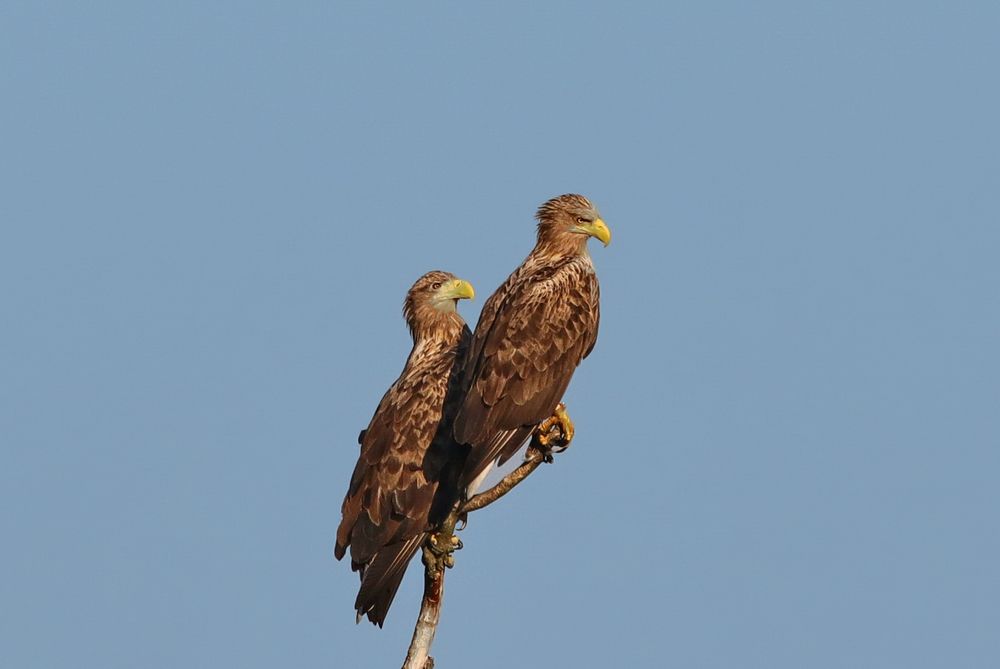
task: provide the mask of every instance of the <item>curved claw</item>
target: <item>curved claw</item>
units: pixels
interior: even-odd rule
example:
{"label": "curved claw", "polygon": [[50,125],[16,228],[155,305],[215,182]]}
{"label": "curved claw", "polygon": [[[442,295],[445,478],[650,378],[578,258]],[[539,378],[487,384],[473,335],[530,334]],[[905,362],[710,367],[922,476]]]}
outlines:
{"label": "curved claw", "polygon": [[565,404],[560,402],[557,406],[554,415],[558,421],[558,426],[561,432],[560,436],[558,440],[558,445],[563,451],[570,445],[575,435],[575,427],[566,410]]}
{"label": "curved claw", "polygon": [[463,544],[457,536],[452,535],[448,535],[446,539],[440,534],[436,532],[430,534],[428,541],[430,549],[438,555],[443,555],[451,553],[462,548]]}
{"label": "curved claw", "polygon": [[546,462],[551,462],[551,452],[561,452],[568,448],[575,434],[575,427],[566,410],[565,404],[560,402],[550,417],[546,419],[536,427],[535,437],[540,445],[544,448],[549,449],[550,453],[546,455]]}
{"label": "curved claw", "polygon": [[453,553],[463,548],[463,542],[456,536],[450,533],[444,534],[433,532],[428,536],[425,544],[423,561],[433,575],[441,570],[453,567],[455,562]]}

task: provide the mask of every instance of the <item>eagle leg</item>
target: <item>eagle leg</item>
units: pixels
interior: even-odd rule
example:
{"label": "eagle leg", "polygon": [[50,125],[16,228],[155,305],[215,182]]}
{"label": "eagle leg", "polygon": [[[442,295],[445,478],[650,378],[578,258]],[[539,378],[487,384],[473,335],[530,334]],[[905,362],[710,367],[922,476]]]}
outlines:
{"label": "eagle leg", "polygon": [[561,453],[568,448],[575,434],[575,427],[566,410],[565,404],[560,402],[551,416],[538,425],[535,430],[535,441],[544,453],[544,462],[553,462],[553,453]]}

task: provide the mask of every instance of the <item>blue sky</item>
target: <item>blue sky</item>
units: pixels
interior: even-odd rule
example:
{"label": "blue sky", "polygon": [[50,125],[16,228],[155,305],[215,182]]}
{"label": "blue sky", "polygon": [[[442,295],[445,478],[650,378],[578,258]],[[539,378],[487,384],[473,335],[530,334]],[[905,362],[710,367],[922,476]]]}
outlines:
{"label": "blue sky", "polygon": [[339,507],[356,454],[355,440],[410,348],[399,310],[405,290],[424,270],[444,268],[474,282],[479,298],[461,309],[473,322],[484,299],[531,249],[535,206],[567,190],[591,196],[615,234],[610,248],[593,248],[603,294],[601,339],[566,395],[579,432],[572,449],[497,506],[474,515],[448,581],[444,617],[434,649],[440,667],[592,666],[740,668],[1000,666],[1000,492],[1000,267],[999,10],[995,3],[433,3],[98,3],[10,2],[0,8],[0,184],[0,427],[4,458],[0,473],[0,664],[13,667],[398,667],[418,608],[419,576],[407,578],[383,631],[353,622],[356,576],[330,556]]}

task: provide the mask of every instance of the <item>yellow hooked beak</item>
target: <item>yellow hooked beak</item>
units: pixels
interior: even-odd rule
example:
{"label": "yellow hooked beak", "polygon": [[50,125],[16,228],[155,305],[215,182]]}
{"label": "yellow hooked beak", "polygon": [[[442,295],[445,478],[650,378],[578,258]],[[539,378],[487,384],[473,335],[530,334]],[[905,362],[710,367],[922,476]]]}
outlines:
{"label": "yellow hooked beak", "polygon": [[456,279],[445,284],[441,289],[442,297],[449,299],[473,299],[475,295],[474,289],[471,283],[460,279]]}
{"label": "yellow hooked beak", "polygon": [[611,231],[603,220],[599,218],[590,223],[576,226],[576,229],[600,240],[606,248],[611,240]]}

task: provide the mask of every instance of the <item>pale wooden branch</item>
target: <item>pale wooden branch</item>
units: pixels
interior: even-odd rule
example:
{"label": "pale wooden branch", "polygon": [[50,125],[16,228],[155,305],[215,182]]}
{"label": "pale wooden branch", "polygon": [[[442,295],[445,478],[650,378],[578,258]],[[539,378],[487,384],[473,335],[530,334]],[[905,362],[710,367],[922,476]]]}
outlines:
{"label": "pale wooden branch", "polygon": [[461,545],[454,533],[457,523],[469,513],[484,508],[504,496],[525,479],[545,461],[551,462],[552,445],[564,450],[572,438],[572,427],[568,434],[560,432],[560,426],[546,423],[548,444],[543,444],[537,433],[533,437],[522,463],[494,486],[462,503],[457,502],[434,534],[429,534],[423,546],[423,561],[425,568],[424,591],[421,605],[410,646],[402,669],[434,669],[434,660],[429,654],[439,621],[443,599],[445,571],[455,563],[451,553]]}
{"label": "pale wooden branch", "polygon": [[434,569],[428,566],[434,559],[429,548],[424,547],[424,562],[425,566],[424,585],[424,590],[421,607],[403,669],[434,669],[434,660],[428,654],[435,635],[440,618],[441,607],[444,591],[444,568]]}

